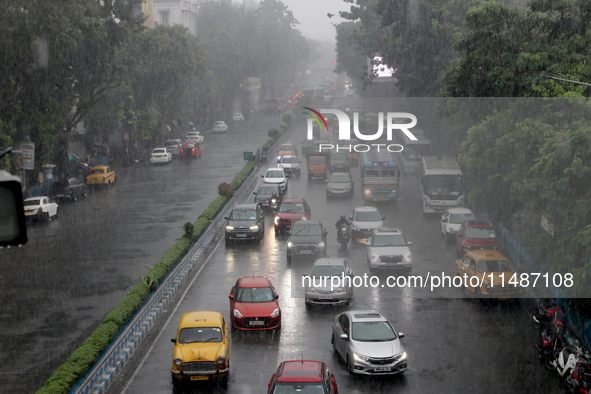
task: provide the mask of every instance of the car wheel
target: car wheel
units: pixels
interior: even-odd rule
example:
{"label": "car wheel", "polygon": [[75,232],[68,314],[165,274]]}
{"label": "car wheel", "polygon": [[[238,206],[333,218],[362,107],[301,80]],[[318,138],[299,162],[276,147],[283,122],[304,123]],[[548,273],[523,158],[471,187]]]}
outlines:
{"label": "car wheel", "polygon": [[[229,369],[228,371],[225,376],[221,378],[219,382],[220,386],[221,389],[225,390],[228,388],[229,376],[230,374]],[[229,368],[229,364],[228,367]]]}
{"label": "car wheel", "polygon": [[338,359],[340,359],[340,355],[338,351],[336,346],[336,342],[334,338],[334,334],[332,334],[331,338],[331,342],[333,349],[334,356]]}
{"label": "car wheel", "polygon": [[353,368],[349,358],[349,356],[347,356],[346,361],[346,365],[347,373],[352,376],[354,375],[353,370]]}
{"label": "car wheel", "polygon": [[56,211],[55,214],[53,218],[56,219],[58,219],[58,210],[56,207]]}
{"label": "car wheel", "polygon": [[229,246],[231,242],[229,238],[225,238],[225,246],[227,247]]}
{"label": "car wheel", "polygon": [[173,394],[181,394],[183,391],[181,386],[181,382],[177,381],[179,380],[173,378],[172,380],[173,390]]}
{"label": "car wheel", "polygon": [[290,264],[291,262],[291,255],[287,255],[287,263]]}
{"label": "car wheel", "polygon": [[280,233],[280,229],[276,227],[275,228],[275,237],[279,237]]}

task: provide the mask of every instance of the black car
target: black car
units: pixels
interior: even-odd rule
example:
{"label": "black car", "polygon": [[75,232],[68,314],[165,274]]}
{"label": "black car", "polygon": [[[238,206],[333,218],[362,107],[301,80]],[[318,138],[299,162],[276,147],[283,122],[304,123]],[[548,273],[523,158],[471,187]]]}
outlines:
{"label": "black car", "polygon": [[330,172],[349,172],[349,162],[347,158],[347,154],[344,152],[331,152],[330,159]]}
{"label": "black car", "polygon": [[79,197],[86,197],[86,184],[80,181],[76,178],[71,178],[67,180],[58,180],[54,182],[49,192],[49,197],[55,200],[69,199],[74,202],[78,200]]}
{"label": "black car", "polygon": [[283,197],[283,193],[280,186],[275,184],[261,184],[258,188],[256,192],[252,193],[255,195],[254,202],[259,204],[264,209],[277,209],[281,202]]}
{"label": "black car", "polygon": [[296,255],[309,256],[325,256],[327,251],[327,230],[320,221],[303,220],[299,220],[292,225],[287,243],[287,262],[291,261],[292,256]]}
{"label": "black car", "polygon": [[225,241],[227,246],[231,241],[240,240],[250,240],[259,241],[263,238],[264,232],[264,217],[260,204],[256,203],[254,204],[242,204],[234,206],[229,216],[224,218],[227,220],[225,231]]}
{"label": "black car", "polygon": [[314,154],[314,140],[309,140],[307,139],[302,142],[302,154],[307,158],[312,155]]}

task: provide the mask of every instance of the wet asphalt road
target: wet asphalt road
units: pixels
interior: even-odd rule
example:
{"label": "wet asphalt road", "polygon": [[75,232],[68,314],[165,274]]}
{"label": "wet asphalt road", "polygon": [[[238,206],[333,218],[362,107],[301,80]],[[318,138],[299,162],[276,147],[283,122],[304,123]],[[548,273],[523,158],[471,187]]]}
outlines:
{"label": "wet asphalt road", "polygon": [[27,227],[29,241],[22,248],[0,249],[0,393],[32,393],[41,387],[47,379],[91,333],[107,314],[183,234],[183,223],[196,221],[199,215],[218,195],[217,189],[220,182],[229,182],[244,165],[243,151],[255,151],[268,140],[267,131],[282,124],[279,118],[258,117],[237,125],[231,123],[228,134],[206,132],[201,158],[188,164],[175,159],[171,165],[152,166],[148,163],[126,168],[115,168],[117,180],[112,188],[88,193],[88,197],[75,203],[60,203],[58,219],[46,224],[34,224]]}
{"label": "wet asphalt road", "polygon": [[[296,291],[298,279],[312,267],[313,260],[295,259],[289,265],[286,260],[286,238],[274,236],[273,214],[266,214],[266,235],[260,244],[224,247],[223,239],[199,275],[179,293],[160,319],[149,340],[144,342],[108,392],[113,393],[172,393],[170,373],[173,345],[170,340],[175,334],[182,313],[198,310],[220,311],[230,322],[228,295],[237,278],[249,275],[263,275],[269,277],[280,294],[279,302],[282,309],[282,327],[280,332],[233,332],[231,340],[231,374],[228,393],[265,393],[268,382],[281,361],[301,358],[325,361],[336,377],[340,393],[423,393],[428,392],[471,393],[555,393],[560,391],[556,378],[545,370],[539,362],[534,346],[537,332],[525,305],[505,302],[482,303],[478,300],[461,298],[461,290],[448,288],[432,293],[423,289],[356,288],[351,307],[305,307],[304,301]],[[402,376],[386,377],[349,377],[345,371],[344,364],[333,353],[330,342],[332,318],[345,309],[378,309],[390,319],[396,330],[407,334],[402,341],[408,354],[408,372]],[[442,274],[452,275],[455,253],[451,245],[446,245],[440,236],[438,216],[425,216],[421,211],[418,176],[411,174],[402,176],[400,199],[396,202],[377,205],[383,215],[387,226],[400,228],[412,244],[413,262],[413,275]],[[334,224],[341,214],[348,215],[354,207],[366,205],[360,197],[360,168],[350,170],[356,181],[355,196],[351,199],[326,199],[324,182],[309,182],[304,167],[301,178],[290,179],[288,196],[306,198],[312,208],[312,219],[322,221],[328,229],[328,257],[344,257],[349,261],[356,276],[368,272],[364,245],[349,245],[346,251],[337,244]],[[193,392],[219,392],[216,388],[198,384]],[[290,137],[299,146],[305,132],[301,129]],[[387,274],[379,274],[380,279],[385,280]]]}

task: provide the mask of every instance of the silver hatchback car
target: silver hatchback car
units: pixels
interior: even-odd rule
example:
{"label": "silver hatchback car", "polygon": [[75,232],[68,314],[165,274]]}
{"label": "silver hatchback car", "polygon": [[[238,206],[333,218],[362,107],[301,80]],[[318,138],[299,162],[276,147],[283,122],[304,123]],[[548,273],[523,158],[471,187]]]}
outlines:
{"label": "silver hatchback car", "polygon": [[352,272],[349,264],[344,258],[319,258],[315,263],[309,275],[304,277],[306,306],[314,304],[342,304],[349,305],[353,294],[352,279]]}
{"label": "silver hatchback car", "polygon": [[379,311],[371,310],[361,310],[357,311],[346,311],[336,316],[333,321],[331,340],[335,354],[339,355],[346,363],[347,373],[352,374],[376,375],[403,374],[407,369],[407,355],[400,340],[405,334],[396,332],[388,320]]}

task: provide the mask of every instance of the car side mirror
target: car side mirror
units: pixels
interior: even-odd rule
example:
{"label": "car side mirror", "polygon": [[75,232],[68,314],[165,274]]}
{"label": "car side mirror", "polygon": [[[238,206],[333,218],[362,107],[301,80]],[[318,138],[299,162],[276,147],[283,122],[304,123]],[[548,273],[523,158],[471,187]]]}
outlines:
{"label": "car side mirror", "polygon": [[172,337],[171,342],[176,344],[176,342],[177,342],[175,338],[173,338]]}
{"label": "car side mirror", "polygon": [[264,175],[261,175],[262,178],[264,178]]}
{"label": "car side mirror", "polygon": [[279,297],[279,296],[277,293],[275,296],[275,299],[278,299]]}
{"label": "car side mirror", "polygon": [[225,220],[229,220],[229,217],[224,217]]}
{"label": "car side mirror", "polygon": [[234,299],[234,297],[231,293],[228,297],[230,298],[228,299]]}
{"label": "car side mirror", "polygon": [[399,332],[398,334],[399,338],[404,338],[405,336],[405,334],[403,332]]}
{"label": "car side mirror", "polygon": [[350,340],[349,339],[348,335],[343,333],[343,334],[340,335],[340,339],[346,341]]}
{"label": "car side mirror", "polygon": [[254,195],[257,195],[257,192],[253,192]]}
{"label": "car side mirror", "polygon": [[407,241],[407,245],[410,246],[413,244],[410,240],[408,243]]}
{"label": "car side mirror", "polygon": [[382,221],[386,219],[386,217],[382,217],[381,219]]}
{"label": "car side mirror", "polygon": [[445,223],[447,223],[448,222],[446,218],[443,216],[442,215],[441,221]]}

